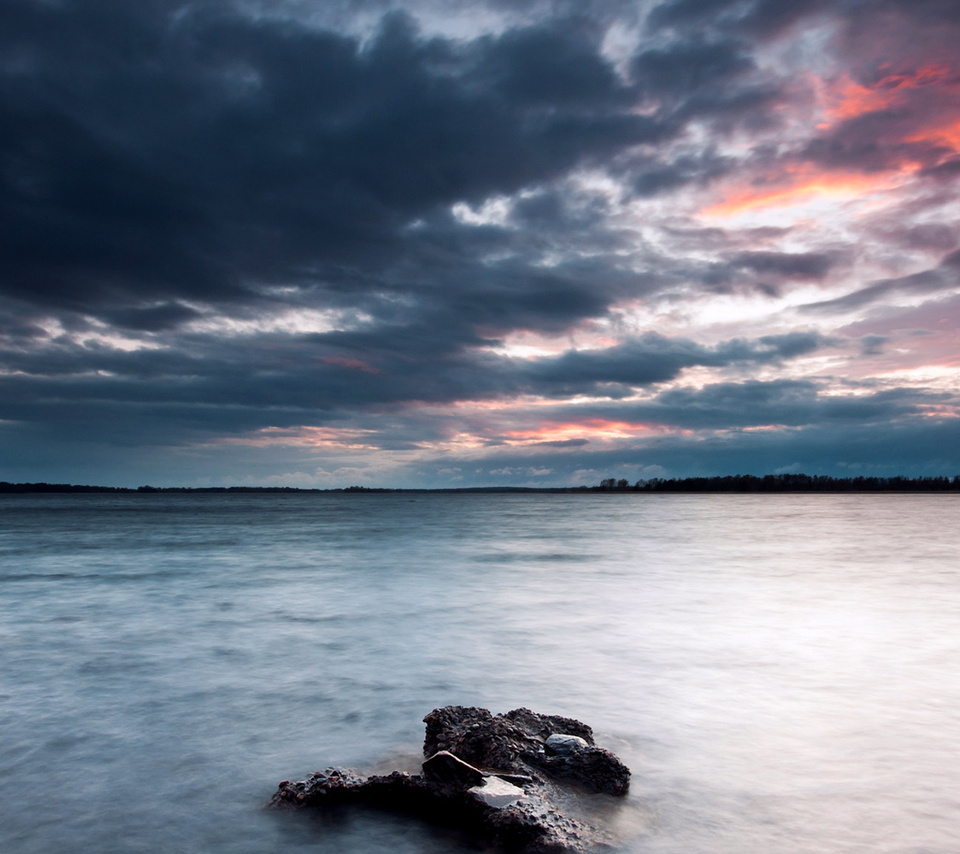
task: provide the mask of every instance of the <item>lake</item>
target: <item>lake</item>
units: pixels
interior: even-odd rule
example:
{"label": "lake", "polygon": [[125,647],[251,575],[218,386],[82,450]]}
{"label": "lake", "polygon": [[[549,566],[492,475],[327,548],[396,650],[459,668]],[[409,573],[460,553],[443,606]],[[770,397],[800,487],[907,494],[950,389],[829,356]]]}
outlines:
{"label": "lake", "polygon": [[960,498],[955,495],[827,495],[132,494],[0,496],[0,850],[14,854],[85,852],[377,852],[433,854],[482,850],[466,839],[401,818],[355,811],[334,815],[276,813],[262,809],[280,781],[333,765],[414,769],[418,761],[425,713],[444,704],[481,705],[499,713],[519,706],[579,718],[634,771],[630,795],[620,803],[599,799],[594,809],[627,854],[955,854],[960,848]]}

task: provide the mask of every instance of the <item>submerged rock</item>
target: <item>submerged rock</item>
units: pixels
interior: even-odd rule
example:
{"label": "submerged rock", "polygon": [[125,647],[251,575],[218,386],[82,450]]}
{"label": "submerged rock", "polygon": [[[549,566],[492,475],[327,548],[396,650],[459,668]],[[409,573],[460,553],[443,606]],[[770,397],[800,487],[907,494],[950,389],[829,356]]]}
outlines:
{"label": "submerged rock", "polygon": [[297,782],[283,781],[270,804],[277,807],[329,806],[356,803],[411,813],[437,823],[453,826],[493,842],[506,850],[534,854],[579,854],[606,840],[604,832],[562,812],[560,804],[569,804],[572,792],[626,795],[631,773],[614,754],[595,745],[591,728],[581,722],[564,717],[540,715],[524,708],[498,715],[477,707],[447,706],[427,714],[422,775],[397,772],[366,777],[347,769],[329,769]]}

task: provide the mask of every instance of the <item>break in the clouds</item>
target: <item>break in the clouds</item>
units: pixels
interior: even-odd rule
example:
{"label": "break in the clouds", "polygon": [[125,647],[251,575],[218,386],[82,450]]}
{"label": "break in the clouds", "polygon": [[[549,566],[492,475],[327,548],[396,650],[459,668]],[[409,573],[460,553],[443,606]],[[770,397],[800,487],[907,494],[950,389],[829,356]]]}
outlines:
{"label": "break in the clouds", "polygon": [[224,0],[4,0],[0,16],[0,479],[135,483],[432,486],[490,484],[567,485],[616,478],[748,472],[955,474],[960,468],[957,322],[960,293],[960,9],[954,0],[670,0],[647,2],[353,0],[265,3]]}

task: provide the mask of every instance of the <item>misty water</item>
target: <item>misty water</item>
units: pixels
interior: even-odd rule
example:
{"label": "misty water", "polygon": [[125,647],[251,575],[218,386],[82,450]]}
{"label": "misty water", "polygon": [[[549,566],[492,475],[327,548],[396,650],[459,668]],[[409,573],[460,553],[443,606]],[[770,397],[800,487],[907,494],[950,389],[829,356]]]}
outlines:
{"label": "misty water", "polygon": [[957,496],[355,495],[150,495],[0,496],[0,851],[16,854],[59,852],[379,852],[432,854],[483,850],[467,840],[409,819],[360,811],[334,814],[275,813],[262,808],[280,781],[338,763],[363,769],[416,768],[427,711],[453,702],[505,711],[519,706],[583,719],[634,771],[627,799],[592,798],[588,810],[619,838],[618,851],[664,854],[885,854],[955,854],[960,848],[960,531]]}

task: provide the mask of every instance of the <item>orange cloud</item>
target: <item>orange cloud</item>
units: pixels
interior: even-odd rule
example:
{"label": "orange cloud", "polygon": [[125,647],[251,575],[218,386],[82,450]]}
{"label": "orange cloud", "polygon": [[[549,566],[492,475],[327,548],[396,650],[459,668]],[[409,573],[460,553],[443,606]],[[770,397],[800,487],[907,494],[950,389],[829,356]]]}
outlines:
{"label": "orange cloud", "polygon": [[[844,75],[835,84],[814,77],[822,109],[827,121],[816,126],[823,131],[840,122],[905,103],[910,91],[935,86],[937,98],[943,92],[943,108],[930,118],[914,117],[909,131],[893,130],[891,142],[931,143],[960,150],[960,102],[955,109],[948,109],[960,93],[960,77],[947,65],[931,65],[906,73],[890,73],[870,85],[861,84]],[[926,165],[904,153],[891,168],[882,173],[862,173],[849,170],[826,170],[812,163],[784,165],[780,170],[756,177],[748,184],[731,187],[721,200],[704,208],[701,213],[711,216],[733,216],[750,210],[789,206],[821,197],[854,197],[896,188],[907,175]],[[942,118],[948,110],[950,118]]]}
{"label": "orange cloud", "polygon": [[920,88],[932,85],[944,86],[949,89],[960,89],[960,79],[954,69],[944,64],[932,64],[921,68],[911,73],[891,74],[881,79],[876,85],[877,87],[897,89],[902,88]]}
{"label": "orange cloud", "polygon": [[817,125],[818,129],[825,129],[838,122],[887,108],[897,101],[899,97],[895,90],[883,89],[864,86],[844,75],[840,82],[831,89],[822,83],[820,96],[823,103],[823,109],[828,121]]}
{"label": "orange cloud", "polygon": [[930,405],[923,408],[920,414],[922,417],[939,419],[953,419],[960,418],[960,413],[954,409],[944,405],[936,406]]}
{"label": "orange cloud", "polygon": [[946,64],[932,64],[909,72],[891,72],[874,83],[865,86],[845,75],[832,82],[813,77],[825,121],[816,127],[820,130],[829,130],[839,123],[876,111],[909,105],[911,91],[930,89],[928,93],[900,118],[885,124],[883,142],[890,145],[890,167],[884,171],[867,173],[846,169],[825,169],[812,163],[787,164],[772,172],[755,177],[748,183],[730,187],[720,200],[702,209],[701,214],[728,218],[752,210],[787,207],[823,197],[850,198],[895,189],[911,174],[930,163],[922,153],[895,149],[900,143],[922,143],[960,150],[960,74]]}
{"label": "orange cloud", "polygon": [[890,73],[873,84],[865,85],[855,82],[846,74],[833,86],[821,78],[813,79],[827,121],[817,125],[818,130],[829,129],[839,122],[909,102],[909,91],[935,87],[937,98],[942,97],[942,112],[950,112],[949,118],[926,120],[920,117],[913,118],[920,123],[909,136],[905,136],[902,141],[917,143],[932,143],[960,150],[960,121],[956,117],[960,111],[960,74],[949,66],[941,64],[932,64],[907,73]]}
{"label": "orange cloud", "polygon": [[616,439],[629,438],[639,433],[659,432],[659,427],[655,425],[593,418],[577,422],[545,424],[533,429],[506,431],[504,435],[518,443],[559,441],[573,439]]}
{"label": "orange cloud", "polygon": [[952,118],[942,124],[930,126],[913,135],[906,137],[905,142],[926,142],[951,148],[955,150],[960,150],[960,119]]}
{"label": "orange cloud", "polygon": [[800,166],[786,166],[780,174],[731,191],[721,201],[702,209],[701,214],[723,217],[733,216],[752,210],[788,206],[806,202],[818,197],[854,197],[869,193],[893,189],[899,182],[900,173],[868,174],[822,170],[811,163]]}
{"label": "orange cloud", "polygon": [[904,101],[907,90],[936,86],[948,89],[960,89],[960,82],[950,66],[939,64],[926,66],[911,72],[889,74],[872,84],[864,85],[856,82],[844,73],[837,84],[831,85],[819,77],[815,80],[824,113],[830,121],[817,127],[824,130],[833,123],[891,107]]}

